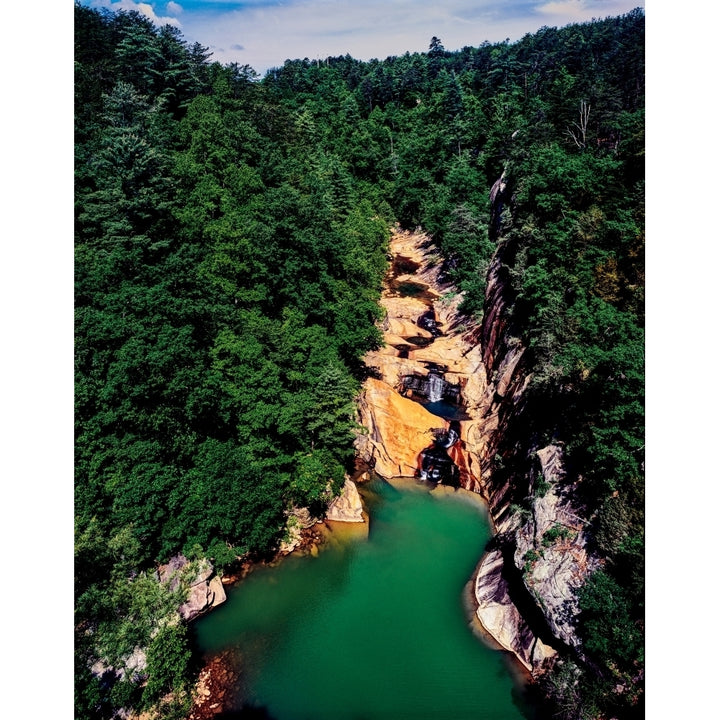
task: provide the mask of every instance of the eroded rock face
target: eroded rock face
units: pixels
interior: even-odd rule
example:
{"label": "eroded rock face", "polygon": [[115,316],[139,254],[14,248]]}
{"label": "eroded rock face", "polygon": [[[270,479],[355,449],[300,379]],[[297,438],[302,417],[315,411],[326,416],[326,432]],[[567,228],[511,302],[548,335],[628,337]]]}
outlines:
{"label": "eroded rock face", "polygon": [[420,453],[435,439],[431,430],[444,427],[442,419],[428,412],[423,406],[402,396],[385,382],[370,377],[365,383],[358,408],[362,425],[366,428],[367,434],[360,436],[356,443],[359,454],[379,475],[388,478],[414,475],[420,464]]}
{"label": "eroded rock face", "polygon": [[203,559],[197,563],[197,567],[190,577],[186,576],[191,564],[182,554],[171,558],[168,564],[159,567],[159,581],[168,585],[171,590],[175,590],[183,580],[189,584],[187,600],[178,609],[180,616],[187,621],[191,620],[213,607],[217,606],[226,600],[226,595],[220,579],[214,575],[214,570],[209,560]]}
{"label": "eroded rock face", "polygon": [[[525,349],[508,323],[507,312],[509,279],[504,256],[514,253],[510,240],[501,240],[490,267],[482,328],[475,336],[482,349],[483,363],[487,371],[488,385],[478,404],[484,420],[475,448],[480,462],[483,485],[498,536],[504,538],[505,552],[496,551],[485,558],[476,575],[477,613],[483,624],[494,626],[506,645],[533,671],[542,671],[545,658],[552,658],[553,651],[546,652],[538,639],[531,655],[527,639],[528,626],[509,598],[508,575],[521,587],[522,592],[535,606],[535,629],[556,646],[580,647],[575,633],[578,607],[575,593],[593,567],[593,561],[588,554],[581,509],[573,506],[574,488],[565,482],[562,447],[554,445],[543,448],[524,447],[516,450],[514,456],[502,459],[512,464],[527,465],[535,450],[538,465],[533,488],[532,473],[524,469],[502,474],[492,472],[493,459],[499,455],[501,441],[514,419],[520,416],[526,390],[532,379],[524,365]],[[502,178],[493,189],[493,229],[497,233],[505,182]],[[507,511],[511,503],[523,503],[530,496],[529,513],[524,518]],[[505,562],[505,574],[496,573],[496,564]],[[548,485],[539,492],[537,484],[541,480]]]}
{"label": "eroded rock face", "polygon": [[328,507],[326,515],[327,520],[338,522],[365,522],[362,501],[356,485],[351,479],[346,478],[340,495],[332,501]]}
{"label": "eroded rock face", "polygon": [[[460,389],[463,400],[479,408],[486,391],[481,352],[458,309],[462,299],[461,293],[442,293],[453,288],[441,282],[441,264],[434,255],[427,235],[397,231],[391,239],[391,249],[396,260],[393,266],[410,267],[413,272],[393,276],[393,280],[380,299],[387,315],[381,326],[386,344],[380,350],[366,354],[365,362],[375,376],[365,383],[359,407],[360,421],[369,431],[356,442],[357,453],[383,477],[412,476],[421,468],[420,453],[431,445],[434,439],[433,430],[446,430],[449,422],[430,413],[415,400],[419,399],[403,380],[411,376],[423,380],[440,367],[444,383]],[[462,487],[477,491],[480,487],[480,462],[469,441],[470,436],[477,437],[477,422],[464,419],[461,423],[460,442],[449,449],[449,455],[459,469]],[[403,283],[424,288],[421,299],[415,296],[402,296]]]}
{"label": "eroded rock face", "polygon": [[523,582],[531,594],[541,598],[545,616],[554,635],[568,645],[578,647],[579,641],[574,632],[579,611],[576,590],[583,584],[588,573],[594,566],[594,560],[587,554],[585,525],[579,514],[583,510],[574,504],[575,486],[566,483],[562,460],[562,449],[554,444],[536,451],[541,467],[541,476],[550,487],[541,495],[533,499],[530,518],[517,530],[514,557],[515,566],[523,570]]}

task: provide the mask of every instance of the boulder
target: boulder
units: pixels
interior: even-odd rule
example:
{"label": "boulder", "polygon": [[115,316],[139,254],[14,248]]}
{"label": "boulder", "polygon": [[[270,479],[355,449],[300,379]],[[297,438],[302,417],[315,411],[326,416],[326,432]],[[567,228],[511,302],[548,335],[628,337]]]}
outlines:
{"label": "boulder", "polygon": [[[161,582],[168,585],[171,591],[175,590],[183,577],[184,571],[187,572],[186,567],[189,571],[189,562],[185,556],[181,555],[176,555],[170,559],[166,565],[161,565],[159,569],[159,577]],[[213,574],[214,570],[212,565],[208,559],[204,558],[195,564],[193,576],[184,578],[193,586],[208,581]]]}
{"label": "boulder", "polygon": [[224,602],[227,598],[221,578],[218,576],[214,576],[210,581],[208,585],[209,590],[212,595],[210,606],[215,607]]}
{"label": "boulder", "polygon": [[185,620],[190,620],[225,601],[226,597],[220,579],[214,576],[214,569],[210,561],[204,558],[196,563],[191,563],[182,555],[176,555],[165,565],[159,567],[158,574],[161,582],[167,584],[171,590],[175,590],[182,581],[189,583],[187,599],[178,609],[180,616]]}
{"label": "boulder", "polygon": [[326,515],[327,520],[338,522],[365,522],[362,500],[355,484],[351,479],[346,478],[340,495],[332,501],[328,507]]}

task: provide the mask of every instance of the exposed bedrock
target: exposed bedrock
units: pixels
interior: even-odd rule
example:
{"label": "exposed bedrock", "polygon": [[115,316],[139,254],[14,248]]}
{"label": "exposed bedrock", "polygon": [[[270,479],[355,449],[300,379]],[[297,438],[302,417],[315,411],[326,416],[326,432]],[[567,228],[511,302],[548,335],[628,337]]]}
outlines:
{"label": "exposed bedrock", "polygon": [[[357,453],[383,477],[423,476],[423,458],[434,453],[445,463],[445,452],[456,468],[460,486],[482,494],[487,499],[496,534],[477,568],[474,585],[478,619],[501,646],[512,652],[534,674],[541,673],[557,651],[581,650],[574,631],[578,611],[575,593],[594,563],[588,556],[581,508],[574,506],[574,488],[565,481],[561,445],[538,447],[520,441],[509,456],[506,440],[522,420],[522,409],[531,378],[524,363],[526,350],[508,325],[506,307],[511,300],[506,262],[514,250],[501,240],[489,271],[483,324],[474,324],[457,310],[463,297],[443,281],[442,267],[426,235],[398,231],[392,237],[393,269],[383,294],[385,347],[365,357],[372,376],[365,382],[357,410],[365,432],[356,442]],[[438,388],[458,388],[456,400],[452,392],[445,393],[461,412],[455,420],[430,413],[428,400],[436,399]],[[458,437],[446,448],[436,442],[439,433],[448,433],[452,422]],[[504,202],[501,182],[494,189],[494,204]],[[498,460],[511,466],[498,473]],[[510,511],[510,505],[523,506],[524,512]]]}
{"label": "exposed bedrock", "polygon": [[[474,340],[482,347],[482,359],[488,382],[482,410],[482,448],[478,448],[480,459],[483,491],[488,500],[496,531],[495,543],[479,566],[475,581],[478,616],[486,627],[494,626],[500,635],[499,641],[514,652],[525,665],[536,674],[542,672],[555,651],[582,651],[576,632],[578,609],[576,592],[596,563],[588,553],[583,510],[578,504],[574,485],[566,480],[561,443],[539,447],[523,433],[523,409],[531,377],[525,362],[525,350],[509,320],[508,306],[514,301],[507,267],[512,265],[515,249],[511,241],[496,237],[498,245],[488,273],[482,327],[473,331]],[[491,195],[494,216],[493,233],[497,232],[506,189],[502,177],[496,184]],[[512,504],[523,509],[509,512]],[[537,642],[527,642],[531,635]]]}
{"label": "exposed bedrock", "polygon": [[367,432],[358,438],[356,446],[360,455],[379,475],[388,478],[414,475],[419,465],[421,452],[433,441],[432,429],[443,427],[443,421],[426,410],[422,405],[403,397],[385,381],[369,378],[365,384],[359,404],[359,410],[363,425]]}
{"label": "exposed bedrock", "polygon": [[178,609],[179,614],[184,620],[189,621],[226,601],[226,595],[221,580],[215,573],[212,564],[206,559],[199,561],[196,568],[191,569],[193,565],[182,555],[177,555],[170,559],[168,564],[160,566],[158,570],[159,580],[173,590],[183,581],[188,586],[187,599]]}

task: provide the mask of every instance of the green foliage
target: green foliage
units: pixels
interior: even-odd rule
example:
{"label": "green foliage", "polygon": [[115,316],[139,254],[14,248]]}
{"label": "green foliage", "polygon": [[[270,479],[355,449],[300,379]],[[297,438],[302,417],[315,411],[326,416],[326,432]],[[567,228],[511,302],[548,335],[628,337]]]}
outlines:
{"label": "green foliage", "polygon": [[147,651],[147,671],[148,679],[143,692],[142,701],[147,706],[151,706],[170,690],[178,693],[185,688],[189,678],[188,668],[191,655],[188,644],[184,627],[179,624],[170,624],[162,627],[152,640]]}
{"label": "green foliage", "polygon": [[605,571],[596,571],[580,590],[580,605],[583,616],[582,632],[586,648],[599,657],[620,676],[636,674],[644,661],[644,652],[642,619],[634,616],[632,604],[626,591]]}
{"label": "green foliage", "polygon": [[567,527],[556,523],[543,533],[542,542],[543,547],[548,547],[553,544],[559,539],[564,539],[569,537],[571,530]]}
{"label": "green foliage", "polygon": [[[487,271],[499,240],[508,243],[499,272],[511,280],[503,322],[530,348],[522,360],[534,377],[520,423],[533,438],[561,439],[594,523],[591,531],[607,570],[587,587],[581,630],[599,663],[626,673],[635,668],[643,587],[643,535],[644,213],[643,13],[537,32],[516,43],[487,44],[450,53],[433,37],[429,51],[365,63],[346,57],[287,62],[260,80],[251,67],[211,63],[207,47],[187,44],[175,27],[157,28],[138,12],[101,12],[75,4],[76,196],[76,383],[76,715],[108,718],[120,706],[156,703],[170,689],[178,696],[161,713],[182,716],[180,685],[187,659],[183,628],[166,622],[178,600],[161,589],[147,570],[179,551],[203,549],[220,568],[244,553],[271,554],[282,537],[287,509],[298,503],[320,507],[339,487],[353,457],[354,407],[365,352],[381,344],[379,299],[391,222],[431,231],[442,254],[442,270],[463,294],[462,311],[482,317]],[[581,696],[581,715],[611,706],[608,688],[591,673],[565,663],[556,680],[557,695]],[[148,648],[149,678],[144,691],[129,677],[108,690],[86,670],[98,658],[123,664],[136,647]],[[504,170],[507,190],[502,211],[489,205],[489,190]],[[624,647],[608,634],[613,617],[629,635]],[[514,455],[510,450],[498,472],[513,473]],[[541,497],[550,487],[542,478],[534,490]],[[552,528],[544,542],[562,535]]]}
{"label": "green foliage", "polygon": [[528,573],[532,568],[532,564],[536,561],[542,557],[542,551],[538,552],[530,548],[523,556],[524,563],[523,570],[524,573]]}
{"label": "green foliage", "polygon": [[547,493],[551,488],[551,484],[545,480],[545,478],[541,476],[535,484],[534,491],[535,496],[541,498],[545,497]]}

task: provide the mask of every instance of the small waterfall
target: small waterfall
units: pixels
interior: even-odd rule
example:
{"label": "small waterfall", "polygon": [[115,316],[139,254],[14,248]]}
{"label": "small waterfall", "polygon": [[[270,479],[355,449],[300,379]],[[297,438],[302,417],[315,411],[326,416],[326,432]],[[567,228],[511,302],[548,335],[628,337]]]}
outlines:
{"label": "small waterfall", "polygon": [[442,331],[439,329],[437,320],[435,318],[435,313],[432,308],[420,316],[417,321],[417,325],[427,331],[435,338],[442,335]]}
{"label": "small waterfall", "polygon": [[428,376],[427,397],[430,402],[437,402],[442,400],[445,383],[444,379],[440,376],[434,373],[430,373]]}

